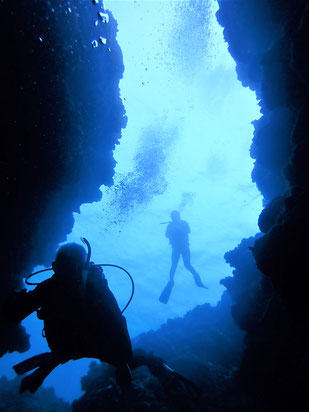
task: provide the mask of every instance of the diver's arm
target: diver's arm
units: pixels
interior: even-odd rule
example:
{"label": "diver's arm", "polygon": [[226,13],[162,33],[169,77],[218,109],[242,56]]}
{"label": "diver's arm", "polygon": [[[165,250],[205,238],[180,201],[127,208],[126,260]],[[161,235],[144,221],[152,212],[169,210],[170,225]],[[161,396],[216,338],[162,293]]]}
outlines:
{"label": "diver's arm", "polygon": [[168,224],[168,227],[167,225],[165,236],[168,238],[170,238],[170,224]]}
{"label": "diver's arm", "polygon": [[41,306],[40,301],[40,288],[38,287],[31,291],[27,292],[25,288],[19,292],[12,292],[8,298],[4,306],[4,311],[6,319],[12,322],[20,322]]}

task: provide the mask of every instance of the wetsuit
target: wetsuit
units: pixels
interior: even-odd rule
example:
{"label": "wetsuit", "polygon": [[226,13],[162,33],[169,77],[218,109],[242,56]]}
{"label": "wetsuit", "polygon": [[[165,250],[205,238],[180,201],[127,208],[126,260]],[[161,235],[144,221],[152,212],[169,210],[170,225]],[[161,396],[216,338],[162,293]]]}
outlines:
{"label": "wetsuit", "polygon": [[183,220],[176,221],[178,222],[173,221],[168,224],[166,231],[166,236],[169,240],[172,247],[172,252],[170,274],[170,279],[173,280],[180,256],[182,256],[185,268],[193,274],[193,276],[199,276],[191,264],[191,256],[189,246],[189,238],[190,228],[187,222]]}
{"label": "wetsuit", "polygon": [[15,303],[14,309],[11,313],[12,320],[20,321],[34,311],[38,311],[38,317],[44,321],[44,329],[47,341],[51,350],[62,363],[68,360],[86,357],[99,359],[117,366],[126,363],[130,364],[132,360],[132,354],[131,343],[124,316],[122,315],[115,298],[109,288],[106,280],[101,269],[90,265],[86,283],[84,287],[77,281],[61,273],[57,273],[36,287],[33,291],[21,293]]}

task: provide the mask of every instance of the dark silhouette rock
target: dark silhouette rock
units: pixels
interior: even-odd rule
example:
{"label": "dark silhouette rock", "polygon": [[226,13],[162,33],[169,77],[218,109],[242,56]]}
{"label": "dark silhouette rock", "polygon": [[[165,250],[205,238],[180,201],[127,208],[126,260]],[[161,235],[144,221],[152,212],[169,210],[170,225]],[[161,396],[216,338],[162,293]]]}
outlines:
{"label": "dark silhouette rock", "polygon": [[18,394],[21,381],[20,377],[10,380],[4,377],[0,377],[0,411],[21,411],[34,412],[38,411],[47,412],[67,412],[71,411],[71,406],[70,404],[55,396],[54,390],[51,388],[41,388],[35,395],[28,393]]}
{"label": "dark silhouette rock", "polygon": [[202,391],[187,379],[176,373],[167,367],[160,358],[142,351],[134,351],[135,369],[132,374],[132,385],[125,392],[121,392],[113,377],[113,370],[105,365],[100,365],[93,362],[90,366],[89,374],[82,379],[82,388],[86,393],[78,400],[73,402],[73,412],[94,410],[98,410],[103,406],[106,411],[159,411],[183,411],[192,412],[197,410]]}
{"label": "dark silhouette rock", "polygon": [[[44,2],[37,0],[30,3],[24,0],[17,2],[1,2],[1,35],[4,41],[1,83],[1,122],[2,126],[1,153],[1,200],[2,232],[1,242],[2,258],[2,273],[0,281],[0,303],[4,302],[11,290],[22,289],[22,277],[30,273],[33,267],[40,264],[49,266],[58,245],[73,228],[73,212],[78,212],[82,203],[96,201],[101,198],[100,185],[112,185],[115,162],[112,153],[121,136],[121,130],[126,124],[125,112],[119,93],[119,82],[123,72],[122,55],[116,40],[117,25],[111,14],[109,21],[99,32],[107,38],[108,46],[92,48],[91,41],[98,36],[98,30],[93,24],[100,6],[80,0],[74,2],[69,13],[63,4],[56,1]],[[0,307],[0,356],[9,351],[26,351],[29,347],[28,338],[21,326],[8,325],[3,318]]]}
{"label": "dark silhouette rock", "polygon": [[[254,122],[255,132],[251,153],[256,160],[252,176],[264,198],[265,208],[259,219],[259,226],[264,235],[259,237],[251,247],[258,270],[248,267],[243,271],[243,249],[232,251],[239,257],[229,262],[235,267],[234,277],[223,281],[230,292],[235,303],[232,309],[234,319],[247,333],[245,340],[246,347],[239,376],[249,398],[250,410],[278,411],[299,408],[306,400],[305,389],[308,342],[305,337],[308,333],[307,306],[308,277],[306,273],[309,223],[308,216],[308,117],[309,58],[304,49],[309,29],[309,10],[307,2],[302,0],[292,3],[287,1],[279,2],[256,1],[252,2],[221,0],[218,16],[231,52],[236,61],[239,80],[257,92],[263,116]],[[242,294],[239,289],[239,275],[242,271]],[[260,68],[255,70],[255,77],[250,74],[256,64]],[[237,16],[237,21],[232,20]]]}

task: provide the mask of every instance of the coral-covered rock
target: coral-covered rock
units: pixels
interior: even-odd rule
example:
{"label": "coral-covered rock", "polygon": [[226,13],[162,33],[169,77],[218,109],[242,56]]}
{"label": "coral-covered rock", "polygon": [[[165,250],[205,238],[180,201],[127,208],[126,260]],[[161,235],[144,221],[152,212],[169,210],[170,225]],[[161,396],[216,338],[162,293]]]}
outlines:
{"label": "coral-covered rock", "polygon": [[90,369],[88,375],[82,379],[82,389],[87,392],[78,400],[73,402],[73,411],[78,412],[94,410],[99,410],[120,412],[125,411],[151,411],[155,412],[160,411],[185,411],[189,412],[197,411],[202,392],[192,383],[164,365],[163,361],[159,358],[141,351],[137,352],[135,350],[134,356],[136,364],[136,368],[132,373],[132,384],[129,388],[122,392],[115,382],[113,369],[105,365],[101,365],[94,363],[90,364]]}
{"label": "coral-covered rock", "polygon": [[[257,92],[263,116],[254,123],[255,133],[250,155],[256,160],[252,176],[264,198],[265,208],[259,219],[259,226],[264,235],[257,238],[252,248],[257,267],[264,275],[256,273],[248,266],[243,269],[242,250],[235,251],[237,258],[230,262],[235,268],[234,277],[223,280],[235,302],[233,309],[234,319],[247,331],[245,355],[240,370],[240,377],[251,400],[251,409],[258,410],[280,411],[286,409],[298,409],[305,400],[305,370],[308,365],[307,352],[308,342],[305,337],[308,333],[307,307],[308,279],[306,268],[309,243],[307,234],[309,229],[308,213],[309,207],[308,199],[309,129],[308,125],[309,111],[308,99],[309,57],[304,48],[308,38],[309,22],[309,9],[307,0],[299,0],[293,3],[285,1],[279,3],[263,1],[245,2],[241,0],[221,1],[218,15],[232,54],[235,59],[240,80]],[[259,77],[250,77],[252,64],[260,67],[255,72]],[[269,18],[274,23],[271,30],[268,25]],[[251,22],[254,13],[256,21]],[[239,272],[243,283],[239,282]],[[235,21],[236,15],[241,17]],[[264,37],[262,43],[259,36]]]}
{"label": "coral-covered rock", "polygon": [[10,380],[4,377],[0,377],[0,411],[10,411],[14,412],[20,411],[35,412],[39,411],[46,412],[67,412],[71,411],[71,407],[69,403],[65,402],[56,396],[52,388],[40,388],[36,394],[27,393],[19,394],[18,392],[22,378],[17,378]]}
{"label": "coral-covered rock", "polygon": [[[116,40],[117,23],[110,13],[109,23],[102,27],[101,32],[108,40],[110,51],[105,46],[93,48],[91,42],[98,35],[94,24],[100,5],[94,5],[89,1],[76,0],[68,13],[62,2],[34,0],[30,3],[22,0],[17,3],[5,1],[1,3],[1,38],[4,39],[1,84],[1,123],[2,127],[1,150],[1,226],[2,230],[1,243],[2,259],[0,283],[0,303],[4,302],[10,291],[22,288],[22,277],[29,273],[33,267],[40,264],[50,266],[58,244],[64,240],[73,227],[73,211],[77,212],[82,203],[100,200],[100,185],[112,185],[115,162],[112,153],[121,136],[121,130],[126,124],[125,111],[120,98],[119,81],[124,70],[121,51]],[[29,349],[28,339],[21,326],[7,326],[0,309],[0,356],[9,351]]]}

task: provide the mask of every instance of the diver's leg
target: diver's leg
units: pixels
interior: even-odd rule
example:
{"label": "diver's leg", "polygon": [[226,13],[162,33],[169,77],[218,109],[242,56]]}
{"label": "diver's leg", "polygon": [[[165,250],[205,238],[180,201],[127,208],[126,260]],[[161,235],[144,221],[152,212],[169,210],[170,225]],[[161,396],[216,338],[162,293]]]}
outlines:
{"label": "diver's leg", "polygon": [[21,375],[34,369],[35,369],[45,363],[50,361],[52,354],[51,352],[47,352],[32,357],[23,361],[18,364],[13,366],[14,371],[19,375]]}
{"label": "diver's leg", "polygon": [[191,264],[191,256],[189,246],[187,246],[182,249],[182,256],[185,268],[192,273],[195,283],[198,287],[202,287],[207,289],[207,287],[203,285],[199,275]]}
{"label": "diver's leg", "polygon": [[118,365],[116,368],[116,373],[115,375],[117,384],[119,385],[122,390],[124,390],[130,387],[132,379],[131,371],[130,368],[127,363],[125,363]]}
{"label": "diver's leg", "polygon": [[182,255],[183,261],[185,268],[193,274],[193,276],[197,274],[196,270],[195,270],[191,264],[191,256],[189,246],[187,246],[182,249]]}
{"label": "diver's leg", "polygon": [[174,248],[172,250],[171,261],[170,276],[170,280],[173,281],[175,273],[178,263],[180,256],[180,252],[178,249]]}
{"label": "diver's leg", "polygon": [[178,263],[180,255],[180,251],[176,250],[178,249],[173,248],[172,251],[171,262],[170,275],[170,279],[160,295],[159,300],[160,302],[165,304],[168,302],[172,289],[174,285],[174,276]]}

